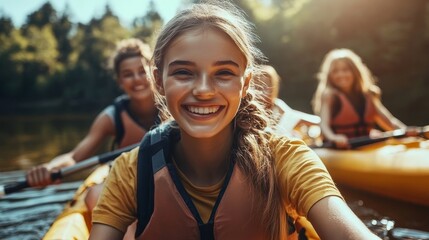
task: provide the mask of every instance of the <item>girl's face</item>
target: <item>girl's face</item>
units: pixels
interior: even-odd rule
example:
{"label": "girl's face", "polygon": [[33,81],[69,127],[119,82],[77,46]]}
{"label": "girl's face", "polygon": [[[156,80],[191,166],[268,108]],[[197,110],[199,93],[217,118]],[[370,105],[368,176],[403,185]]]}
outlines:
{"label": "girl's face", "polygon": [[151,84],[147,77],[147,73],[142,62],[143,61],[141,57],[132,57],[123,60],[119,66],[119,76],[118,74],[120,88],[132,99],[145,99],[149,97],[152,97],[152,93]]}
{"label": "girl's face", "polygon": [[170,112],[180,127],[186,134],[196,138],[210,138],[225,130],[231,123],[239,108],[241,98],[245,96],[251,76],[245,76],[246,64],[245,57],[230,37],[223,32],[215,28],[199,29],[186,31],[174,39],[165,53],[162,73],[155,72],[160,91],[166,98],[167,106]]}
{"label": "girl's face", "polygon": [[347,93],[353,90],[354,78],[352,70],[346,62],[340,59],[339,59],[332,62],[329,74],[330,83],[335,87],[340,90]]}

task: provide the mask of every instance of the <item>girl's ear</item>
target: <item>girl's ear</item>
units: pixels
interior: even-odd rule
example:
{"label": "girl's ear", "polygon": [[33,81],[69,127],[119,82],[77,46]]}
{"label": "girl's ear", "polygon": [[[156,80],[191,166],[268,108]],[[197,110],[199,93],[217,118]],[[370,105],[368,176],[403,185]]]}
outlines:
{"label": "girl's ear", "polygon": [[252,80],[252,73],[248,73],[248,74],[245,78],[243,89],[242,96],[240,97],[245,97],[247,93],[248,88],[249,89],[251,78]]}
{"label": "girl's ear", "polygon": [[117,78],[117,83],[119,88],[122,90],[123,90],[123,86],[122,81],[121,81],[118,79]]}
{"label": "girl's ear", "polygon": [[154,68],[153,73],[153,75],[155,79],[154,78],[156,86],[156,87],[158,91],[161,95],[164,95],[165,91],[164,90],[162,78],[162,73],[160,72],[158,68]]}
{"label": "girl's ear", "polygon": [[115,79],[117,84],[119,88],[123,91],[123,82],[120,76],[116,75],[116,79]]}

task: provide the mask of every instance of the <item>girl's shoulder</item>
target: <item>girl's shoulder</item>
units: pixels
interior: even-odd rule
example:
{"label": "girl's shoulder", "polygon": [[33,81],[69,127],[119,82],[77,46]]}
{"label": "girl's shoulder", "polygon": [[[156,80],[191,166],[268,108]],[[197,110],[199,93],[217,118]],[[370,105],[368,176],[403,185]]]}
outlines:
{"label": "girl's shoulder", "polygon": [[295,151],[296,149],[300,149],[304,148],[306,149],[310,149],[302,139],[297,138],[274,134],[273,133],[270,137],[269,142],[271,150],[275,153],[281,151],[279,152],[284,152]]}
{"label": "girl's shoulder", "polygon": [[324,166],[320,159],[311,148],[306,145],[301,139],[284,137],[285,136],[273,136],[270,140],[273,163],[275,164],[277,170],[281,173],[281,169],[298,169],[304,165],[309,166]]}
{"label": "girl's shoulder", "polygon": [[378,86],[374,85],[372,85],[368,90],[367,95],[373,97],[380,98],[381,96],[381,90]]}
{"label": "girl's shoulder", "polygon": [[339,91],[333,88],[326,88],[322,93],[322,99],[325,101],[334,99],[339,97],[342,93]]}
{"label": "girl's shoulder", "polygon": [[106,115],[111,119],[113,120],[111,121],[114,121],[115,109],[114,105],[109,105],[103,109],[100,113],[101,114]]}
{"label": "girl's shoulder", "polygon": [[120,172],[128,172],[134,175],[137,168],[138,152],[139,154],[139,147],[137,147],[131,150],[132,151],[122,153],[119,157],[117,157],[114,161],[113,167]]}

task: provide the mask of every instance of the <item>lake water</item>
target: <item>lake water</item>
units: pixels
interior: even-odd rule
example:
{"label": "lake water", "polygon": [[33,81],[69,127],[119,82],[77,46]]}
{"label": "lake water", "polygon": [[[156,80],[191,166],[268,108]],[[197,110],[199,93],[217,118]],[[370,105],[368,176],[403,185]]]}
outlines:
{"label": "lake water", "polygon": [[[36,165],[47,161],[60,154],[71,150],[86,134],[95,115],[78,115],[62,114],[64,115],[16,116],[0,117],[0,184],[20,178],[24,172],[19,170],[26,170]],[[40,239],[48,229],[50,224],[61,211],[64,203],[73,196],[74,190],[89,172],[87,171],[80,174],[70,177],[65,180],[69,184],[55,186],[39,190],[27,190],[21,199],[18,193],[13,201],[0,198],[0,239]],[[341,191],[350,207],[373,231],[378,232],[384,236],[385,229],[394,228],[384,239],[429,239],[429,208],[394,200],[339,186]],[[412,231],[408,234],[403,228],[425,231],[422,235],[412,238],[410,234],[416,234],[420,232]],[[392,233],[399,234],[405,234],[405,237],[392,237]],[[23,197],[31,195],[31,200]]]}

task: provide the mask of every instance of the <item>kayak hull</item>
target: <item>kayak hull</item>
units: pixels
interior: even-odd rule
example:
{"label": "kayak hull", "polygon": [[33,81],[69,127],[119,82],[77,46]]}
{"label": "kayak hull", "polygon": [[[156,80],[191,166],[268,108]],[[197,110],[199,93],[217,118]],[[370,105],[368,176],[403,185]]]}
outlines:
{"label": "kayak hull", "polygon": [[43,238],[44,240],[59,239],[88,239],[91,228],[91,215],[85,203],[86,193],[90,187],[103,182],[109,171],[109,166],[107,165],[100,166],[93,172],[89,176],[76,192],[74,198],[68,203],[63,212],[59,215]]}
{"label": "kayak hull", "polygon": [[403,139],[394,139],[384,142],[365,146],[355,150],[338,150],[322,148],[314,150],[322,160],[336,183],[388,197],[421,205],[429,206],[429,142],[421,139],[413,138],[407,138]]}

